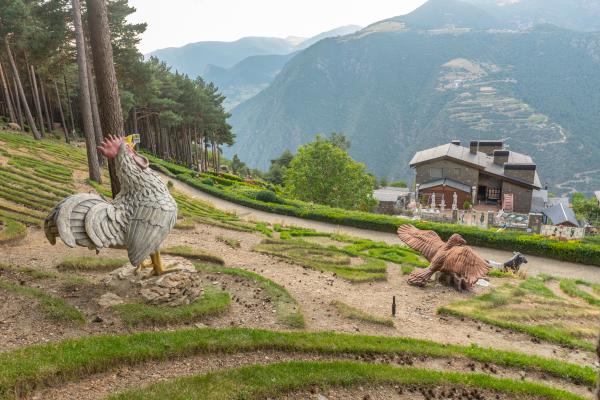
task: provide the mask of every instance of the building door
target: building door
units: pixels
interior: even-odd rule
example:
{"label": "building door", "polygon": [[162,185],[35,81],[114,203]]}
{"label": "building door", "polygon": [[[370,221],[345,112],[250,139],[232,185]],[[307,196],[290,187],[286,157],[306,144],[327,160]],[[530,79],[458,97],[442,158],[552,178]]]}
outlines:
{"label": "building door", "polygon": [[485,204],[487,197],[487,186],[480,186],[482,185],[478,186],[477,198],[478,202],[484,202]]}

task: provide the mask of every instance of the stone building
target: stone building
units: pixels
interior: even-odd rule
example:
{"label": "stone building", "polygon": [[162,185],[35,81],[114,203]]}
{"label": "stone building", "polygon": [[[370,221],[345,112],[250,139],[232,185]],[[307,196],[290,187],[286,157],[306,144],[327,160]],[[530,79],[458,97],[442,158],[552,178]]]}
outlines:
{"label": "stone building", "polygon": [[417,152],[410,162],[410,166],[416,170],[416,180],[418,196],[422,204],[430,204],[434,192],[436,204],[439,208],[443,198],[447,209],[452,207],[453,195],[455,192],[458,198],[457,207],[462,210],[467,202],[476,205],[487,205],[519,213],[529,213],[532,206],[532,191],[541,189],[537,168],[530,156],[504,149],[502,141],[490,140],[479,141],[471,141],[469,147],[464,147],[457,141]]}
{"label": "stone building", "polygon": [[385,187],[374,190],[373,195],[374,199],[378,202],[375,212],[383,214],[388,214],[392,215],[397,214],[400,210],[405,209],[410,201],[410,192],[408,188],[388,187]]}

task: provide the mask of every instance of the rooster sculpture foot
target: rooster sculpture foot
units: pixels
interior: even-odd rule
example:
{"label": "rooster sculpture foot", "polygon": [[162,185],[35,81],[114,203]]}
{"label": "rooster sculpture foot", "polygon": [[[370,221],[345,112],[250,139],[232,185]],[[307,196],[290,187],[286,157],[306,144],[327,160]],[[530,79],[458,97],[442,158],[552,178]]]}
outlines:
{"label": "rooster sculpture foot", "polygon": [[179,271],[181,269],[175,268],[171,268],[165,267],[162,261],[162,259],[159,251],[158,251],[150,255],[152,262],[152,263],[154,270],[153,275],[158,276],[173,272]]}
{"label": "rooster sculpture foot", "polygon": [[146,260],[137,266],[134,272],[137,275],[142,272],[143,269],[153,267],[154,265],[152,261],[150,260]]}

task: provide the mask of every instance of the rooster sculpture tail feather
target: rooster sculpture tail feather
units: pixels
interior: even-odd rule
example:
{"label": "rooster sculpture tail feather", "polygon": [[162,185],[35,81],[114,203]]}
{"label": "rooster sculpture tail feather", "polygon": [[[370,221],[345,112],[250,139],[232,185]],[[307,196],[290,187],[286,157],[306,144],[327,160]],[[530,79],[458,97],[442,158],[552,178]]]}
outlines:
{"label": "rooster sculpture tail feather", "polygon": [[[76,194],[61,201],[50,213],[45,220],[44,225],[45,234],[51,244],[55,244],[57,235],[69,247],[81,246],[98,250],[105,247],[118,247],[123,245],[124,239],[125,219],[116,211],[112,205],[96,194]],[[121,217],[117,220],[117,214]]]}

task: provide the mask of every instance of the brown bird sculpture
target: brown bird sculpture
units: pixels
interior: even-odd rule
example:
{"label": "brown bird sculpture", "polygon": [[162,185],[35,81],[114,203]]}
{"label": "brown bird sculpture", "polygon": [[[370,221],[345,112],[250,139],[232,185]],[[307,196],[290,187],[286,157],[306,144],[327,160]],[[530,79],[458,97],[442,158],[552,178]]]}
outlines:
{"label": "brown bird sculpture", "polygon": [[431,263],[427,269],[416,269],[408,276],[408,283],[417,286],[424,286],[436,272],[440,272],[440,279],[460,291],[465,290],[470,290],[478,280],[486,276],[490,268],[484,260],[476,254],[463,238],[458,234],[453,234],[445,243],[436,232],[428,230],[421,230],[409,224],[398,227],[398,235],[401,240],[410,247],[418,251]]}

